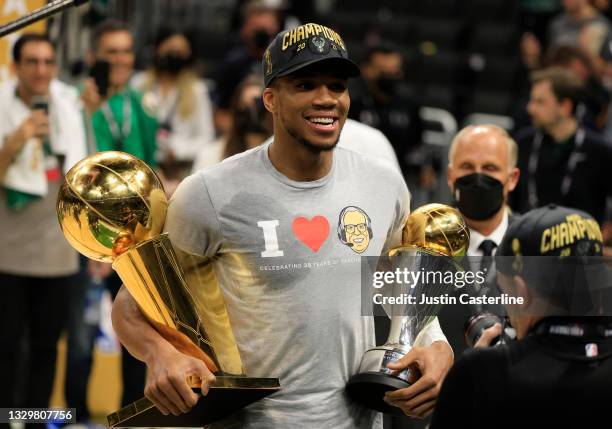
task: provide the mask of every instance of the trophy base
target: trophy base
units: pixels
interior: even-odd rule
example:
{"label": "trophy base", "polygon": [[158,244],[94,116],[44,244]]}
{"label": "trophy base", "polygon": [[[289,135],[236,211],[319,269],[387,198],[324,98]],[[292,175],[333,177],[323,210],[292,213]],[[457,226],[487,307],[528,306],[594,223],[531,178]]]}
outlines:
{"label": "trophy base", "polygon": [[[202,399],[187,413],[178,416],[170,415],[163,415],[148,398],[143,398],[107,416],[108,427],[201,427],[226,417],[252,403],[280,390],[280,383],[278,378],[260,378],[225,376],[217,376],[215,384],[210,386],[208,394]],[[199,393],[200,389],[192,386],[194,392]]]}
{"label": "trophy base", "polygon": [[357,374],[350,378],[346,386],[347,392],[352,399],[361,404],[367,407],[387,414],[404,415],[401,409],[392,406],[386,403],[383,399],[386,392],[409,387],[411,384],[403,380],[392,375],[379,372],[365,372]]}

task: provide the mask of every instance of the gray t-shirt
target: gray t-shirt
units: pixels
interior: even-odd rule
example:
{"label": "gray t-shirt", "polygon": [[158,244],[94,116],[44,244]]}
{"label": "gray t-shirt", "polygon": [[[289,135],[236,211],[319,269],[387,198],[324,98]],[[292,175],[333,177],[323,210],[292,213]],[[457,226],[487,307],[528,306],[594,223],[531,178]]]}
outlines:
{"label": "gray t-shirt", "polygon": [[409,193],[401,175],[384,163],[341,148],[335,149],[332,169],[324,178],[311,182],[298,182],[290,180],[275,169],[268,157],[268,144],[226,160],[185,179],[174,195],[169,208],[166,228],[174,245],[183,251],[201,256],[214,258],[214,270],[223,293],[246,374],[253,377],[280,377],[282,391],[253,404],[218,426],[247,428],[367,428],[380,425],[379,416],[351,402],[345,392],[346,381],[357,372],[363,353],[374,346],[373,318],[361,316],[360,256],[377,256],[401,240],[401,230],[409,211]]}

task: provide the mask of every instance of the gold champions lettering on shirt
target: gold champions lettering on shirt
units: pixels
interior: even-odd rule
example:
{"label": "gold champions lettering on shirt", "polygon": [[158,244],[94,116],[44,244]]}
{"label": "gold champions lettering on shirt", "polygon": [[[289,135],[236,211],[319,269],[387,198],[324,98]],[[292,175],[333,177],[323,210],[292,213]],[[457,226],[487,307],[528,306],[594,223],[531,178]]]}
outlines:
{"label": "gold champions lettering on shirt", "polygon": [[553,250],[571,245],[576,241],[588,237],[589,240],[595,240],[602,241],[602,234],[599,226],[597,222],[591,219],[585,219],[577,214],[566,216],[566,221],[553,226],[547,229],[542,233],[541,240],[541,253],[546,253]]}
{"label": "gold champions lettering on shirt", "polygon": [[283,36],[282,51],[284,51],[295,44],[300,42],[305,39],[307,39],[312,36],[321,34],[326,38],[339,46],[342,50],[346,50],[344,43],[339,35],[331,29],[322,25],[309,23],[310,24],[304,24],[289,31]]}

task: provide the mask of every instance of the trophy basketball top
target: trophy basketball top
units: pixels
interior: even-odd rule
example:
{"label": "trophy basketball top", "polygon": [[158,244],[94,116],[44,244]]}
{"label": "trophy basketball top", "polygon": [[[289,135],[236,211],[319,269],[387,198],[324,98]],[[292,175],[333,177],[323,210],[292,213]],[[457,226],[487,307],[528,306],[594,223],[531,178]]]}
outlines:
{"label": "trophy basketball top", "polygon": [[469,244],[469,230],[463,218],[458,210],[450,206],[437,203],[432,203],[420,207],[412,212],[409,216],[403,229],[402,238],[402,247],[413,247],[426,250],[439,255],[451,257],[461,257],[466,254]]}
{"label": "trophy basketball top", "polygon": [[80,161],[68,172],[58,195],[57,206],[58,219],[65,237],[76,250],[89,258],[104,262],[111,262],[129,248],[159,234],[163,228],[167,206],[167,200],[160,180],[149,166],[141,160],[126,153],[115,151],[108,151],[94,154]]}

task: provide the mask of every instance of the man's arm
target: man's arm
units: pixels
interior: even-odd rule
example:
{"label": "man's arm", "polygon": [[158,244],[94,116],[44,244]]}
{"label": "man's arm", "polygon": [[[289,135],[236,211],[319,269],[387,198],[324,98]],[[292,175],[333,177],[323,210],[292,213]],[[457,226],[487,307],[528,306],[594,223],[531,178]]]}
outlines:
{"label": "man's arm", "polygon": [[192,391],[187,381],[188,376],[197,376],[202,381],[201,386],[202,395],[207,395],[210,384],[215,381],[215,377],[201,360],[192,357],[181,353],[158,333],[148,322],[135,301],[123,285],[115,300],[112,311],[112,318],[113,326],[121,342],[134,357],[146,363],[148,369],[144,395],[165,415],[172,414],[177,415],[188,412],[198,401],[198,395]]}
{"label": "man's arm", "polygon": [[40,111],[34,111],[29,117],[24,120],[21,125],[5,137],[4,141],[0,146],[0,183],[4,180],[6,172],[12,163],[14,158],[28,140],[33,137],[38,137],[43,138],[47,136],[49,132],[49,121],[47,115]]}

